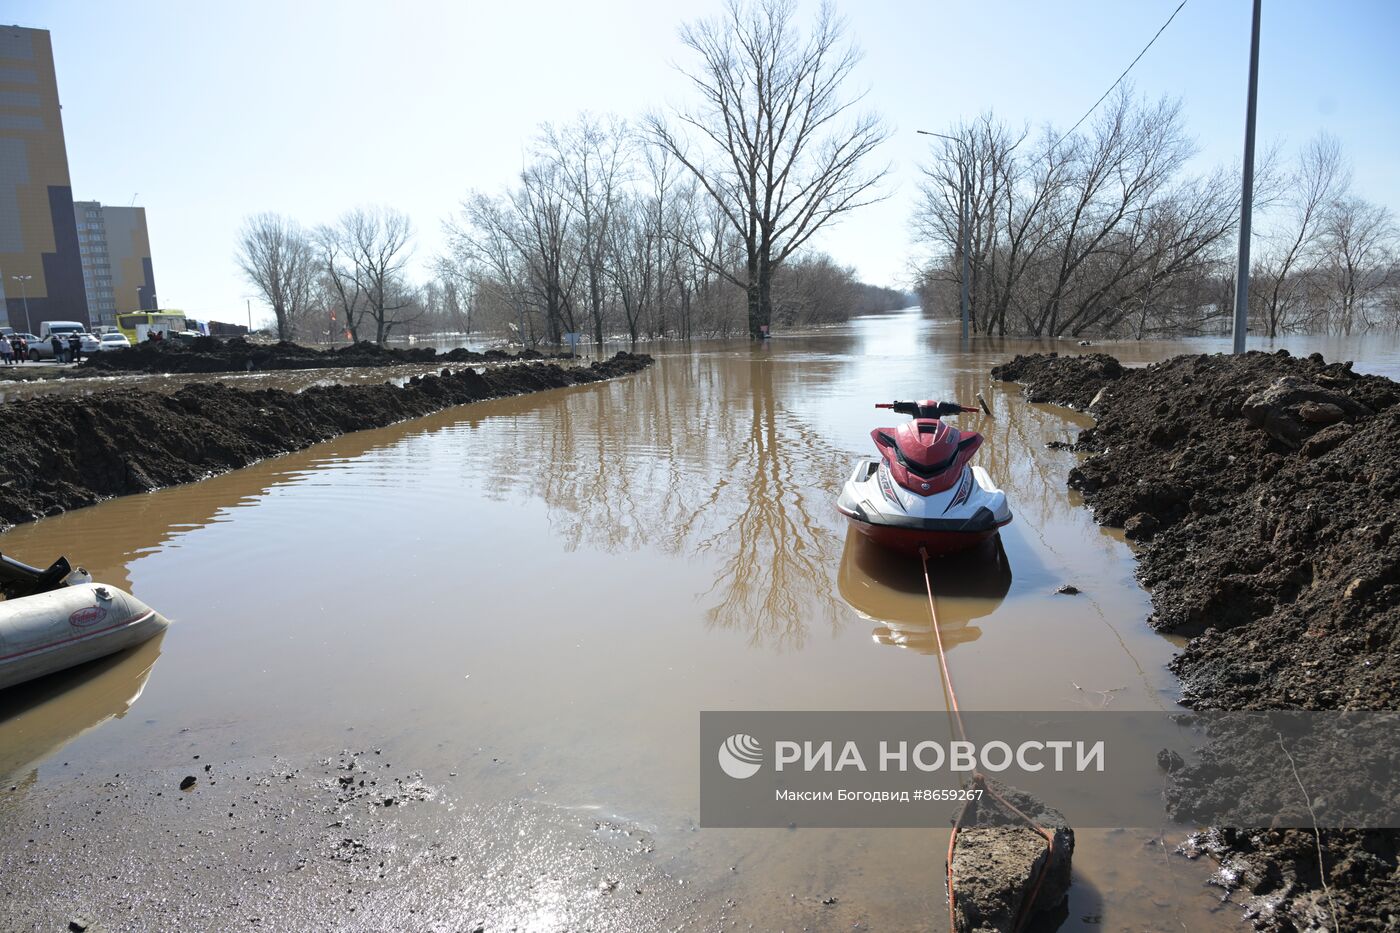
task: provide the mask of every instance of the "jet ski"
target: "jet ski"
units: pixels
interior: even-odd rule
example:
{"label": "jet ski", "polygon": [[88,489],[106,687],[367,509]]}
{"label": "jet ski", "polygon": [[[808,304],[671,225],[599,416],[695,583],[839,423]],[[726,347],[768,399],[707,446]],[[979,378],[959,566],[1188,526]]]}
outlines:
{"label": "jet ski", "polygon": [[878,545],[897,551],[916,554],[922,549],[932,556],[959,552],[994,537],[1013,518],[1007,499],[982,467],[969,464],[984,439],[979,433],[961,430],[940,420],[947,416],[980,411],[953,403],[928,400],[885,403],[874,406],[910,416],[914,419],[895,428],[877,428],[870,433],[880,457],[858,461],[837,499],[837,508],[848,519],[852,527]]}

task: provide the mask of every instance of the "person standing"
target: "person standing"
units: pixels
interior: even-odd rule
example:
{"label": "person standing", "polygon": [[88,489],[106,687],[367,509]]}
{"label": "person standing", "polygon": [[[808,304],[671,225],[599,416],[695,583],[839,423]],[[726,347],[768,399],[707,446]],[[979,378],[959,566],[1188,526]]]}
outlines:
{"label": "person standing", "polygon": [[26,360],[28,350],[27,341],[20,335],[16,333],[11,338],[10,342],[17,362],[22,364]]}
{"label": "person standing", "polygon": [[78,333],[74,332],[69,335],[68,342],[68,361],[75,364],[81,361],[81,339]]}
{"label": "person standing", "polygon": [[52,334],[49,340],[56,363],[61,363],[65,361],[65,349],[63,341],[57,334]]}
{"label": "person standing", "polygon": [[13,349],[9,335],[4,335],[0,337],[0,357],[3,361],[3,364],[7,366],[13,364]]}

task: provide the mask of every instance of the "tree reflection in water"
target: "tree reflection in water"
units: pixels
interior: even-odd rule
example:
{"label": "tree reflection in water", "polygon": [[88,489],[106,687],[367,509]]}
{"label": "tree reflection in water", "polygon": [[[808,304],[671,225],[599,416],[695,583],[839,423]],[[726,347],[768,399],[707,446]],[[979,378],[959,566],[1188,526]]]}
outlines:
{"label": "tree reflection in water", "polygon": [[833,500],[850,459],[804,421],[775,383],[781,365],[756,347],[749,355],[667,357],[646,374],[579,397],[555,409],[555,421],[548,426],[547,459],[540,492],[548,503],[551,524],[571,551],[584,545],[611,552],[644,548],[716,561],[714,583],[699,597],[712,602],[706,614],[709,625],[748,630],[751,644],[780,648],[800,648],[814,623],[838,628],[844,614],[830,586],[842,539]]}

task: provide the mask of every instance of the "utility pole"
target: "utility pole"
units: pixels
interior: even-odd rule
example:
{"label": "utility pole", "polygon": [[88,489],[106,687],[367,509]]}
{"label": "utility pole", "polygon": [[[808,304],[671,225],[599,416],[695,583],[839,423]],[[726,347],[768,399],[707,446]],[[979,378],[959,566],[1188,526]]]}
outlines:
{"label": "utility pole", "polygon": [[1254,172],[1254,163],[1261,8],[1262,0],[1253,0],[1252,27],[1248,83],[1246,128],[1242,180],[1241,216],[1239,228],[1239,242],[1233,332],[1233,353],[1244,353],[1248,326],[1248,297],[1250,270],[1250,250]]}
{"label": "utility pole", "polygon": [[[970,223],[967,173],[970,166],[970,159],[959,156],[959,234],[961,258],[961,340],[965,344],[969,339],[970,305]],[[963,139],[929,131],[917,130],[919,134],[939,137],[956,142],[966,155],[965,143]]]}
{"label": "utility pole", "polygon": [[245,299],[247,311],[248,331],[250,337],[253,331],[251,313],[251,299]]}

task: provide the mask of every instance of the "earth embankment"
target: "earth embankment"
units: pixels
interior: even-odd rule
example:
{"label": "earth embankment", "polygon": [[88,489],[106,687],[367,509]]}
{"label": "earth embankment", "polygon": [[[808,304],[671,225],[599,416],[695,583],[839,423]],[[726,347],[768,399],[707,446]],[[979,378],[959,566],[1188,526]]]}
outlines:
{"label": "earth embankment", "polygon": [[225,340],[201,336],[187,343],[172,341],[139,343],[131,348],[94,354],[66,374],[70,376],[107,375],[122,373],[166,373],[175,374],[264,371],[356,367],[378,367],[407,364],[510,362],[568,358],[564,355],[551,356],[527,348],[516,354],[494,349],[481,352],[460,348],[440,352],[431,347],[388,347],[365,341],[338,348],[318,349],[284,341],[270,344],[253,342],[240,338]]}
{"label": "earth embankment", "polygon": [[[1024,355],[992,370],[995,378],[1023,383],[1029,399],[1084,409],[1097,420],[1073,445],[1083,457],[1067,478],[1102,524],[1120,528],[1138,545],[1139,577],[1152,596],[1152,626],[1191,637],[1171,666],[1182,681],[1182,703],[1198,709],[1396,710],[1400,703],[1400,385],[1384,377],[1354,373],[1350,364],[1258,352],[1239,355],[1180,356],[1140,369],[1123,368],[1107,356]],[[1221,865],[1217,881],[1237,894],[1257,930],[1391,930],[1400,916],[1400,831],[1215,828],[1195,838],[1193,852],[1210,853]]]}
{"label": "earth embankment", "polygon": [[406,384],[315,386],[297,393],[274,389],[242,391],[217,383],[191,384],[171,394],[118,389],[77,396],[47,396],[8,403],[0,413],[0,528],[99,502],[104,499],[198,480],[349,432],[383,426],[461,404],[595,382],[639,372],[652,363],[650,356],[625,353],[585,366],[532,363],[479,371],[466,367],[412,379]]}

